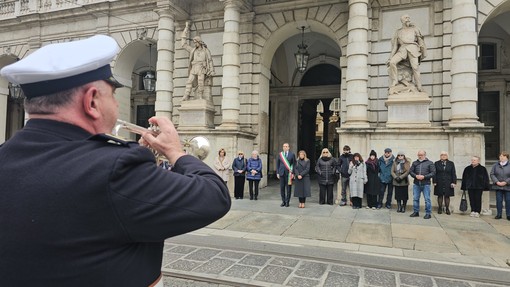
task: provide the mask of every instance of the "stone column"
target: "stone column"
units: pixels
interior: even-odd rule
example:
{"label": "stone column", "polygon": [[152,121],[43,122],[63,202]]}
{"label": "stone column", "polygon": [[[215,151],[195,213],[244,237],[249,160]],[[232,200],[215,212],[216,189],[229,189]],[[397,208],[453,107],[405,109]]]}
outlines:
{"label": "stone column", "polygon": [[6,140],[5,138],[7,122],[7,113],[8,97],[9,93],[7,87],[8,84],[6,80],[2,79],[0,79],[0,83],[5,84],[5,89],[4,87],[0,87],[0,144],[4,142]]}
{"label": "stone column", "polygon": [[346,56],[347,60],[346,81],[346,118],[343,127],[349,128],[352,127],[369,128],[368,117],[368,26],[369,22],[368,15],[368,0],[349,0],[348,40],[347,51]]}
{"label": "stone column", "polygon": [[451,74],[451,92],[450,96],[451,108],[451,114],[449,126],[456,127],[483,126],[483,124],[478,121],[477,112],[478,88],[477,90],[477,53],[476,6],[474,0],[453,0],[451,13],[452,29],[452,34],[451,47],[452,51]]}
{"label": "stone column", "polygon": [[222,123],[220,128],[227,129],[239,129],[239,120],[240,102],[239,98],[240,86],[240,80],[239,76],[240,70],[240,37],[239,33],[240,11],[240,3],[236,0],[224,0],[224,23],[223,46],[222,69],[223,67],[222,88]]}
{"label": "stone column", "polygon": [[156,68],[157,74],[155,110],[156,116],[164,116],[171,119],[173,106],[172,102],[173,94],[173,77],[174,65],[175,43],[175,24],[173,12],[169,9],[161,9],[156,11],[159,16],[158,26],[157,59]]}

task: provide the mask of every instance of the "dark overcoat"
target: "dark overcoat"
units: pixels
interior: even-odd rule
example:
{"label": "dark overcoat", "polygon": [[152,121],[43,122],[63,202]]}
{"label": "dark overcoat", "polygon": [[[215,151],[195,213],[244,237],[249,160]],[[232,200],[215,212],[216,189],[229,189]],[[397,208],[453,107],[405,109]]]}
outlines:
{"label": "dark overcoat", "polygon": [[453,162],[448,160],[444,161],[439,160],[435,162],[436,172],[433,178],[434,188],[434,195],[439,196],[454,196],[454,189],[451,185],[457,183],[457,179],[455,166]]}
{"label": "dark overcoat", "polygon": [[126,142],[103,134],[93,135],[74,125],[50,120],[32,119],[0,148],[0,281],[2,286],[134,286],[148,286],[160,276],[164,243],[165,239],[203,227],[222,217],[230,208],[230,195],[222,179],[210,168],[199,160],[189,155],[179,158],[171,171],[158,167],[154,156],[148,149],[133,142]]}
{"label": "dark overcoat", "polygon": [[374,195],[378,195],[380,192],[380,185],[381,181],[379,179],[379,165],[377,160],[375,160],[371,165],[368,160],[365,162],[366,168],[367,177],[368,181],[367,182],[364,186],[364,193],[367,194]]}
{"label": "dark overcoat", "polygon": [[[310,171],[310,160],[298,159],[294,167],[294,175],[295,175],[293,183],[294,185],[294,197],[311,197],[311,187],[309,171]],[[298,175],[302,175],[302,179],[298,179]]]}

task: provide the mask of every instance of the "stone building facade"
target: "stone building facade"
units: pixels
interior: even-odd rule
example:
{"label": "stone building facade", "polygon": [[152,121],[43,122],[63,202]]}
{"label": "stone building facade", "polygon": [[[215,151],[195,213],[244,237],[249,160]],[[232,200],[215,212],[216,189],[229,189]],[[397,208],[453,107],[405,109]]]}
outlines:
{"label": "stone building facade", "polygon": [[[289,142],[292,150],[304,149],[314,163],[317,156],[317,147],[330,146],[337,154],[338,148],[346,144],[366,157],[371,148],[381,153],[385,147],[406,151],[413,160],[418,149],[425,149],[431,160],[437,160],[441,150],[446,150],[457,165],[459,176],[472,155],[480,155],[483,162],[494,162],[500,150],[510,150],[509,108],[510,80],[510,2],[501,0],[293,0],[126,0],[5,0],[0,2],[0,67],[10,64],[46,44],[84,38],[96,34],[106,34],[115,38],[121,49],[113,64],[114,73],[126,87],[116,91],[122,119],[143,125],[151,115],[171,117],[184,139],[201,134],[210,140],[212,153],[205,161],[211,164],[218,148],[225,148],[231,157],[241,150],[248,154],[258,149],[269,174],[273,172],[277,154],[284,142]],[[428,57],[419,65],[427,99],[391,98],[388,94],[388,73],[386,64],[391,50],[390,40],[395,30],[401,26],[400,17],[407,13],[421,30],[428,49]],[[181,34],[188,20],[191,24],[191,38],[199,34],[211,52],[216,72],[212,81],[210,102],[181,102],[188,73],[188,54],[181,46]],[[7,80],[0,78],[0,143],[7,139],[24,124],[22,102],[11,99]],[[302,73],[297,71],[294,56],[303,41],[310,55],[307,69]],[[157,82],[155,92],[144,91],[141,78],[150,70],[156,71]],[[316,134],[318,116],[323,119],[320,137]],[[336,108],[329,106],[338,97],[341,104]],[[323,110],[316,110],[319,101]]]}

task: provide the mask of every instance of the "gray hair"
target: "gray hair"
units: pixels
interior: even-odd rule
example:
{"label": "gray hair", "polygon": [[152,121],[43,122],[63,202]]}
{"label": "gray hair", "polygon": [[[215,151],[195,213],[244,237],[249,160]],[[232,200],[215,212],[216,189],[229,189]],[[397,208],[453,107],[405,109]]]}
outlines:
{"label": "gray hair", "polygon": [[25,98],[24,103],[24,107],[25,111],[29,114],[55,114],[58,108],[65,106],[70,103],[79,90],[85,86],[80,86],[63,91],[48,95],[41,96],[33,98]]}

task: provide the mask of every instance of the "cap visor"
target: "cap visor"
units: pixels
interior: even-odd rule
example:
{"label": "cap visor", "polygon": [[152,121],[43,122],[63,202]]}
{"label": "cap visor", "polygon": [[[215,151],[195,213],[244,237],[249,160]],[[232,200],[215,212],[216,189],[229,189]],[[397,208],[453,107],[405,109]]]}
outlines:
{"label": "cap visor", "polygon": [[119,82],[112,76],[106,79],[103,80],[110,84],[116,88],[120,88],[125,86],[123,85]]}

